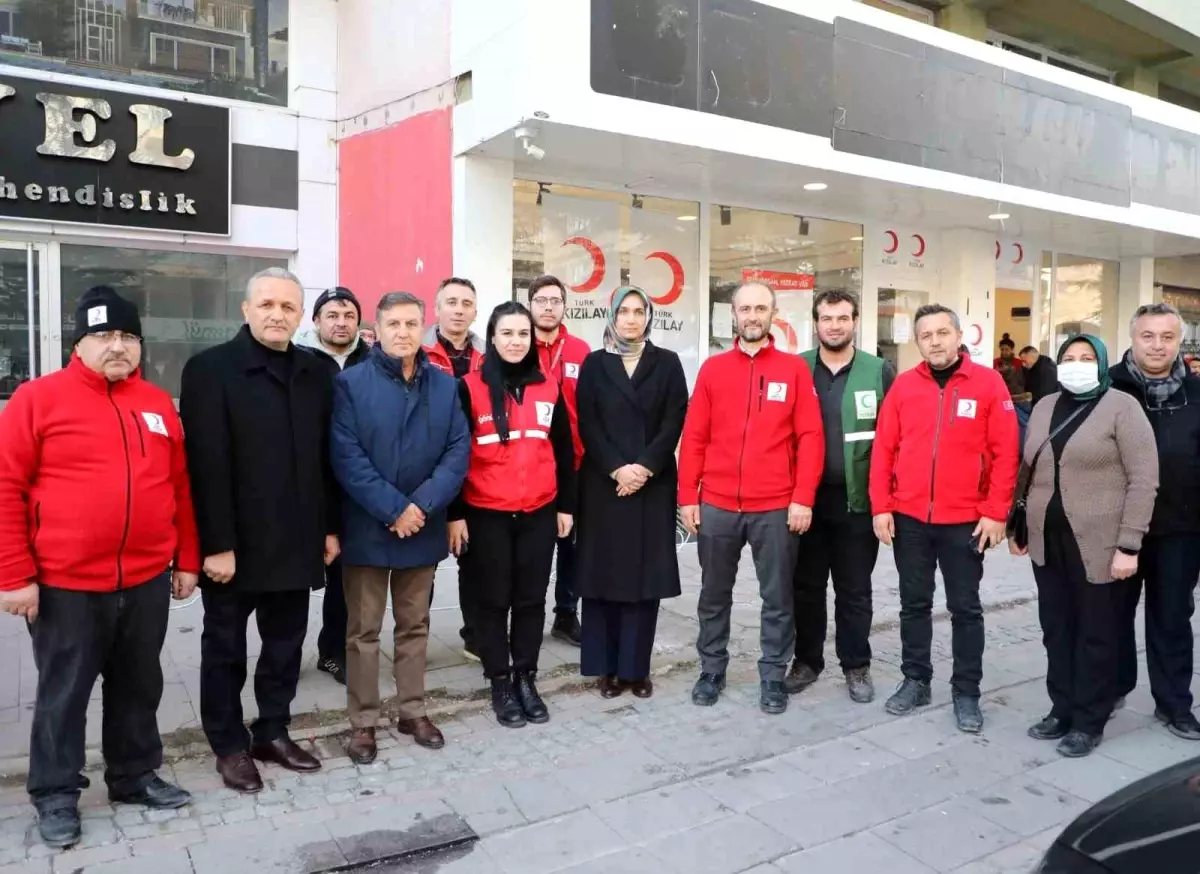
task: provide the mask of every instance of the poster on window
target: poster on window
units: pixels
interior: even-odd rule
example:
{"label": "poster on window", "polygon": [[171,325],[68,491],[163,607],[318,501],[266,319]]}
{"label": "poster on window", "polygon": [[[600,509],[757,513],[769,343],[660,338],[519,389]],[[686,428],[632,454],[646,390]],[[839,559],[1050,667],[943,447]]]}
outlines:
{"label": "poster on window", "polygon": [[582,338],[594,349],[601,348],[610,293],[620,285],[620,218],[621,204],[611,201],[572,197],[545,193],[541,207],[544,271],[561,279],[567,287],[565,321],[570,332]]}
{"label": "poster on window", "polygon": [[700,304],[697,282],[699,271],[699,248],[698,229],[695,222],[680,222],[674,215],[643,209],[631,210],[630,230],[633,241],[629,251],[629,281],[645,290],[655,308],[650,338],[656,345],[677,352],[690,382],[698,372]]}

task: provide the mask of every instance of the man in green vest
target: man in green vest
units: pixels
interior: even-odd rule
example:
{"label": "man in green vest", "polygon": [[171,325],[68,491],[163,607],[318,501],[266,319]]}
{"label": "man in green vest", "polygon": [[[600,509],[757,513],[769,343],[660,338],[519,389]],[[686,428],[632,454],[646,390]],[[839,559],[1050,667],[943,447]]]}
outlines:
{"label": "man in green vest", "polygon": [[859,319],[857,298],[844,291],[824,291],[814,297],[813,314],[819,346],[802,354],[811,369],[822,410],[826,452],[823,478],[814,504],[812,527],[802,536],[794,577],[796,637],[795,660],[784,683],[790,693],[798,693],[816,681],[823,668],[827,621],[826,596],[828,579],[832,576],[835,598],[836,649],[852,701],[866,703],[874,699],[869,638],[872,621],[872,576],[879,548],[873,531],[868,494],[869,467],[877,414],[896,375],[890,364],[853,346]]}

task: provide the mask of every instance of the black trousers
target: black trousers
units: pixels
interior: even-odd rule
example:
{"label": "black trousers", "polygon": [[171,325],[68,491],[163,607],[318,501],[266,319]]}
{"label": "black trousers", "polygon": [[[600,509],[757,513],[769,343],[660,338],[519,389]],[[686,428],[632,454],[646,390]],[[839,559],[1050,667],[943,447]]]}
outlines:
{"label": "black trousers", "polygon": [[1049,526],[1045,533],[1045,567],[1033,566],[1039,599],[1038,606],[1047,658],[1047,690],[1052,703],[1051,715],[1064,721],[1074,729],[1094,735],[1102,734],[1117,697],[1118,644],[1128,581],[1116,581],[1097,584],[1088,582],[1077,543],[1069,526]]}
{"label": "black trousers", "polygon": [[1200,570],[1200,539],[1193,535],[1145,537],[1139,556],[1139,571],[1126,588],[1121,627],[1118,678],[1118,695],[1127,695],[1136,687],[1138,666],[1134,631],[1137,605],[1144,587],[1146,593],[1145,628],[1147,664],[1153,698],[1158,709],[1171,716],[1181,715],[1191,710],[1193,703],[1190,687],[1193,671],[1193,634],[1190,623],[1195,609],[1194,592]]}
{"label": "black trousers", "polygon": [[[266,743],[287,735],[291,702],[295,697],[308,621],[309,594],[308,590],[259,593],[240,592],[212,584],[203,588],[204,623],[201,644],[201,723],[214,753],[221,758],[248,750],[250,743]],[[244,724],[241,696],[247,675],[247,622],[253,612],[262,643],[254,678],[254,693],[259,712],[248,733]]]}
{"label": "black trousers", "polygon": [[326,585],[323,592],[322,615],[322,627],[318,637],[318,657],[323,660],[330,657],[345,664],[348,621],[347,607],[344,593],[342,575],[342,562],[340,557],[326,567]]}
{"label": "black trousers", "polygon": [[38,683],[32,728],[27,789],[34,804],[42,810],[75,806],[84,784],[86,712],[96,678],[102,678],[102,745],[108,786],[118,791],[134,791],[162,765],[162,744],[156,717],[164,686],[160,658],[167,628],[170,596],[170,576],[164,574],[144,584],[109,593],[78,592],[44,586],[40,589],[38,618],[30,627]]}
{"label": "black trousers", "polygon": [[632,682],[646,679],[649,675],[660,601],[656,600],[632,602],[616,602],[584,598],[582,608],[581,637],[581,675],[586,676],[614,676],[623,681]]}
{"label": "black trousers", "polygon": [[487,678],[504,677],[511,671],[536,671],[545,621],[545,604],[557,532],[557,512],[552,504],[531,513],[515,513],[486,510],[468,506],[466,513],[469,547],[460,560],[471,610],[469,617],[478,653]]}
{"label": "black trousers", "polygon": [[870,634],[873,614],[871,577],[877,560],[879,543],[874,533],[870,513],[849,513],[844,485],[819,489],[815,503],[811,528],[799,540],[799,551],[794,577],[794,603],[796,630],[795,660],[819,674],[824,670],[824,650],[827,628],[827,587],[831,575],[835,598],[835,638],[837,655],[843,671],[868,667],[871,662]]}
{"label": "black trousers", "polygon": [[574,614],[578,611],[579,601],[574,592],[576,573],[576,553],[575,530],[567,538],[558,538],[556,551],[555,614]]}
{"label": "black trousers", "polygon": [[979,588],[983,572],[983,556],[972,547],[970,541],[975,523],[942,525],[925,523],[901,514],[895,514],[894,554],[899,576],[902,659],[902,672],[905,677],[927,682],[931,680],[932,611],[935,588],[935,570],[941,568],[948,608],[951,614],[953,667],[951,683],[955,695],[979,698],[985,635]]}

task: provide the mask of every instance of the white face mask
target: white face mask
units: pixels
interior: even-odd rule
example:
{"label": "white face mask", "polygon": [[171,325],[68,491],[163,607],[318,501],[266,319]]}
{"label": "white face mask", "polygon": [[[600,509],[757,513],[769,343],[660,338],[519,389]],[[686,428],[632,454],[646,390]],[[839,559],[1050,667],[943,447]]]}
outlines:
{"label": "white face mask", "polygon": [[1097,362],[1077,361],[1062,363],[1058,365],[1058,378],[1060,383],[1065,390],[1073,394],[1085,393],[1099,387],[1098,366]]}

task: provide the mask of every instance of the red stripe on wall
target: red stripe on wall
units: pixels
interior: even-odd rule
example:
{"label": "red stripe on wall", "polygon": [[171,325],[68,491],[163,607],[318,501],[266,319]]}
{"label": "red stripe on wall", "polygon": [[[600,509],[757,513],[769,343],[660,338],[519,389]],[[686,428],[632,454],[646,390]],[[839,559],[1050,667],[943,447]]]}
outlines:
{"label": "red stripe on wall", "polygon": [[362,302],[365,321],[373,321],[375,305],[381,295],[390,291],[411,291],[427,301],[427,321],[433,322],[433,301],[438,283],[452,272],[452,173],[451,108],[421,114],[386,128],[346,138],[339,143],[339,283],[353,290]]}

